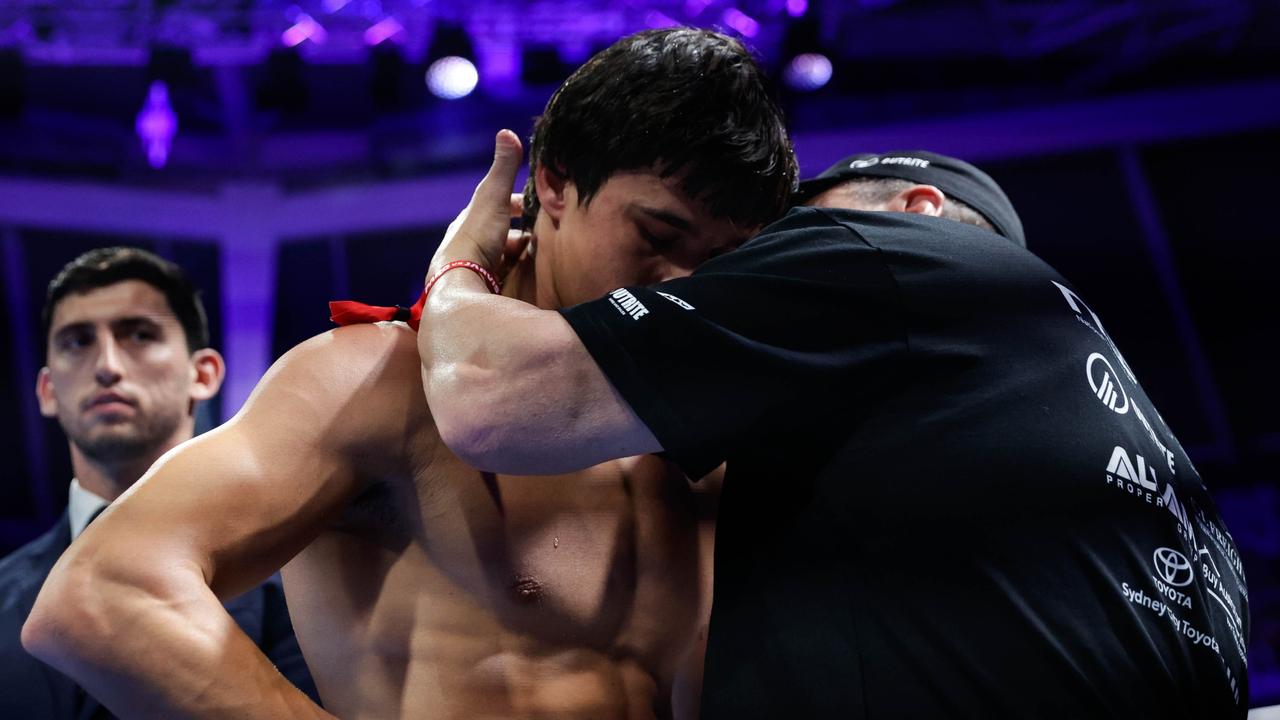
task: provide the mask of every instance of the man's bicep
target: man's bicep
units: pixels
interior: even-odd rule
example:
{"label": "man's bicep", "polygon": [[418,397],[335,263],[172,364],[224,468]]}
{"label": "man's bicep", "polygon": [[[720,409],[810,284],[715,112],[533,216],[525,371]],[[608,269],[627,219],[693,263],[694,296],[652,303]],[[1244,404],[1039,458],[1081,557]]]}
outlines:
{"label": "man's bicep", "polygon": [[325,348],[303,347],[285,356],[264,378],[243,410],[230,422],[169,452],[104,516],[101,530],[114,533],[109,542],[122,544],[154,562],[193,561],[199,565],[211,587],[223,598],[238,594],[259,583],[304,548],[345,505],[357,490],[359,481],[348,456],[354,440],[349,434],[365,426],[341,426],[343,401],[359,395],[357,388],[345,393],[342,384],[351,381],[326,370]]}

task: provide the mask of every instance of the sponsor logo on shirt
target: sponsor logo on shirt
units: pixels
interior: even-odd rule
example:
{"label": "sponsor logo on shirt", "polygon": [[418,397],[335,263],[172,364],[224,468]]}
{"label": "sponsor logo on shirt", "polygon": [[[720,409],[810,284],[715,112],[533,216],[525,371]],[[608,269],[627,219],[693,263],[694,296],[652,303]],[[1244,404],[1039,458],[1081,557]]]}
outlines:
{"label": "sponsor logo on shirt", "polygon": [[1087,359],[1087,378],[1094,393],[1105,405],[1118,414],[1124,415],[1129,411],[1130,405],[1129,399],[1123,388],[1116,381],[1116,374],[1110,363],[1102,354],[1094,352]]}
{"label": "sponsor logo on shirt", "polygon": [[638,320],[649,313],[647,307],[640,302],[631,292],[624,288],[619,288],[609,293],[608,297],[613,306],[621,313],[629,316],[634,320]]}
{"label": "sponsor logo on shirt", "polygon": [[1191,584],[1194,580],[1194,572],[1191,562],[1178,550],[1166,547],[1160,547],[1153,553],[1152,560],[1156,573],[1151,577],[1157,592],[1174,605],[1189,609],[1193,608],[1191,598],[1179,589]]}
{"label": "sponsor logo on shirt", "polygon": [[[1118,376],[1108,360],[1099,353],[1093,353],[1088,357],[1087,372],[1090,386],[1101,401],[1118,414],[1126,414],[1130,408],[1162,455],[1166,458],[1170,473],[1176,473],[1174,458],[1172,453],[1161,440],[1149,420],[1138,405],[1130,402],[1129,395],[1124,389]],[[1074,292],[1055,281],[1051,281],[1065,299],[1079,322],[1096,334],[1108,345],[1127,378],[1136,386],[1137,380],[1122,355],[1106,333],[1099,318]]]}
{"label": "sponsor logo on shirt", "polygon": [[1135,453],[1136,464],[1131,460],[1127,451],[1121,446],[1115,446],[1106,470],[1108,482],[1118,484],[1122,482],[1134,483],[1148,491],[1158,491],[1158,485],[1154,468],[1148,468],[1144,457]]}
{"label": "sponsor logo on shirt", "polygon": [[658,295],[663,297],[682,308],[686,310],[695,310],[694,306],[682,299],[673,295],[660,291],[656,291]]}
{"label": "sponsor logo on shirt", "polygon": [[1177,550],[1166,547],[1159,547],[1153,555],[1153,562],[1159,575],[1165,582],[1174,587],[1185,587],[1194,580],[1192,566],[1189,560]]}
{"label": "sponsor logo on shirt", "polygon": [[1139,588],[1133,588],[1126,582],[1121,582],[1121,589],[1125,599],[1134,604],[1148,609],[1158,616],[1168,620],[1176,632],[1182,635],[1196,645],[1203,645],[1221,656],[1221,650],[1218,641],[1211,635],[1196,628],[1189,622],[1178,617],[1171,606],[1155,598]]}
{"label": "sponsor logo on shirt", "polygon": [[1136,453],[1130,453],[1122,446],[1116,445],[1106,466],[1106,483],[1129,495],[1168,511],[1176,521],[1179,534],[1194,547],[1199,547],[1188,513],[1178,498],[1171,483],[1159,481],[1154,468],[1146,462],[1145,458]]}
{"label": "sponsor logo on shirt", "polygon": [[[1242,658],[1247,658],[1246,644],[1243,633],[1243,621],[1230,594],[1222,582],[1222,575],[1218,570],[1212,556],[1206,546],[1199,549],[1199,559],[1201,576],[1205,584],[1205,593],[1219,604],[1226,613],[1227,625],[1237,650]],[[1238,587],[1247,601],[1244,583],[1238,582]]]}
{"label": "sponsor logo on shirt", "polygon": [[1107,343],[1130,381],[1136,383],[1136,377],[1114,343],[1106,332],[1100,319],[1078,295],[1068,288],[1055,281],[1051,281],[1063,296],[1070,308],[1075,314],[1078,321],[1097,335]]}

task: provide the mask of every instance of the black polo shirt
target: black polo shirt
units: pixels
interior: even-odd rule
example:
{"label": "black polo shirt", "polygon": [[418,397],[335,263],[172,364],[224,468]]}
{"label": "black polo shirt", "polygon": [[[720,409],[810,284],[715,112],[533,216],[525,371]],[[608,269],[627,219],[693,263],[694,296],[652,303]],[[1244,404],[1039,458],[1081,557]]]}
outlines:
{"label": "black polo shirt", "polygon": [[986,718],[1228,718],[1246,715],[1247,592],[1236,549],[1194,467],[1139,385],[1094,313],[1053,268],[998,235],[952,221],[914,215],[801,208],[691,276],[650,288],[627,288],[562,312],[613,384],[691,478],[728,461],[716,539],[715,591],[703,697],[703,717]]}

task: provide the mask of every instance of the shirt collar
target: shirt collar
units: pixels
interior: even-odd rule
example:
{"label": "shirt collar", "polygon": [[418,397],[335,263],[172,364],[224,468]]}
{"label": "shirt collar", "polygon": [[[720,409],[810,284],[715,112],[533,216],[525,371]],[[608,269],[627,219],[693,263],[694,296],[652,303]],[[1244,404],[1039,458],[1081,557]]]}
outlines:
{"label": "shirt collar", "polygon": [[68,511],[70,523],[72,542],[80,535],[97,512],[109,504],[107,500],[82,487],[77,479],[73,478],[70,486]]}

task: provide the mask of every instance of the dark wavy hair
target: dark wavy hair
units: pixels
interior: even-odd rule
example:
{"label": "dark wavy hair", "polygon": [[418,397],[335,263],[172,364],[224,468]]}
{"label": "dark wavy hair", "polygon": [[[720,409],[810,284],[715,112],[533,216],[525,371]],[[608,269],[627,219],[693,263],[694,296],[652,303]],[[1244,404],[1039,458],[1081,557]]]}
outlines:
{"label": "dark wavy hair", "polygon": [[683,27],[645,31],[624,37],[586,62],[552,95],[543,114],[536,119],[530,144],[530,175],[524,191],[524,223],[531,228],[539,207],[534,179],[539,165],[576,184],[580,203],[586,205],[610,176],[621,171],[652,169],[665,178],[680,173],[680,188],[691,198],[703,202],[711,214],[750,228],[769,223],[785,212],[797,177],[797,166],[780,109],[768,89],[762,71],[747,49],[734,38],[706,30]]}
{"label": "dark wavy hair", "polygon": [[193,353],[209,345],[209,331],[205,309],[197,291],[179,266],[143,249],[132,247],[110,247],[91,250],[79,256],[62,268],[49,284],[42,313],[43,336],[47,344],[54,312],[60,301],[70,294],[79,294],[129,280],[138,280],[153,286],[165,296],[168,304],[184,331],[189,351]]}

